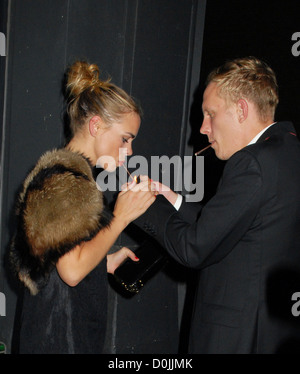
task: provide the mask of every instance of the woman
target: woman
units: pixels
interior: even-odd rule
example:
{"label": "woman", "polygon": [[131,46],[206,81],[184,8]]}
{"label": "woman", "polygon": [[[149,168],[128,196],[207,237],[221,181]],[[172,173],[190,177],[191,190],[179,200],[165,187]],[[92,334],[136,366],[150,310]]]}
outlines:
{"label": "woman", "polygon": [[[84,62],[77,62],[69,68],[67,85],[68,99],[68,111],[71,133],[71,139],[65,148],[47,152],[42,156],[24,182],[23,190],[19,197],[17,211],[18,225],[11,245],[10,256],[13,270],[24,285],[24,291],[19,343],[19,353],[102,353],[105,335],[107,302],[107,272],[114,272],[115,268],[127,257],[137,261],[133,252],[125,248],[112,255],[106,256],[108,251],[124,228],[147,209],[156,198],[149,189],[147,178],[139,184],[132,184],[131,189],[120,192],[112,214],[106,209],[102,194],[98,189],[92,175],[92,168],[99,160],[103,168],[113,171],[124,162],[126,156],[132,154],[132,142],[138,132],[140,125],[140,110],[132,98],[121,89],[108,81],[100,81],[98,67]],[[139,208],[134,205],[134,201],[138,202]]]}

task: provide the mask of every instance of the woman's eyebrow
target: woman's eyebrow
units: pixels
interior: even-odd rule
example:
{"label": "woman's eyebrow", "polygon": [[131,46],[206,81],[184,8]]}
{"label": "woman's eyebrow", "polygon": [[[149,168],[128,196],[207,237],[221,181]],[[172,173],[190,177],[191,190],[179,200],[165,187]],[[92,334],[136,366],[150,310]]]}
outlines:
{"label": "woman's eyebrow", "polygon": [[126,132],[126,134],[127,134],[132,138],[134,139],[136,136],[133,134],[129,132]]}

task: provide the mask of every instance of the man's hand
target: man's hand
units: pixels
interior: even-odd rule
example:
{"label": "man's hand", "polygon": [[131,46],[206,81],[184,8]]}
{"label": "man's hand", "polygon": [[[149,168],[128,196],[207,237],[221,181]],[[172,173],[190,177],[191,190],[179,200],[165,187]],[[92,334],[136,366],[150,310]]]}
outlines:
{"label": "man's hand", "polygon": [[178,196],[178,194],[176,193],[167,186],[159,182],[153,181],[152,182],[159,195],[160,194],[162,195],[174,206]]}

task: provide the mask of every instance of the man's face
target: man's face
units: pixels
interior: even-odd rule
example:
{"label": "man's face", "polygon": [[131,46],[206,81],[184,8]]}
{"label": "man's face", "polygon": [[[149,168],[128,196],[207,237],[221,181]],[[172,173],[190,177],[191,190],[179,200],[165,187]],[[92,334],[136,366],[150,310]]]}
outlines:
{"label": "man's face", "polygon": [[202,108],[204,117],[202,125],[200,129],[200,133],[207,135],[209,142],[211,143],[217,157],[222,160],[227,160],[237,151],[244,147],[243,136],[243,124],[238,119],[238,106],[235,104],[228,104],[218,94],[218,88],[215,82],[211,82],[207,87],[204,93]]}

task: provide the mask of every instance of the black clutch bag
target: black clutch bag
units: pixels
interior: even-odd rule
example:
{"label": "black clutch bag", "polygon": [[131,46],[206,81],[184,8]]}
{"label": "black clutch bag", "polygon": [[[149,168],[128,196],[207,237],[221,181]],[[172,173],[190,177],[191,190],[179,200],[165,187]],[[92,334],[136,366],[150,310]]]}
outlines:
{"label": "black clutch bag", "polygon": [[131,293],[138,293],[148,280],[154,276],[167,262],[167,255],[162,248],[161,250],[157,246],[150,242],[146,242],[134,252],[139,259],[139,261],[133,261],[128,258],[116,269],[114,273],[114,277],[121,286],[127,291]]}

